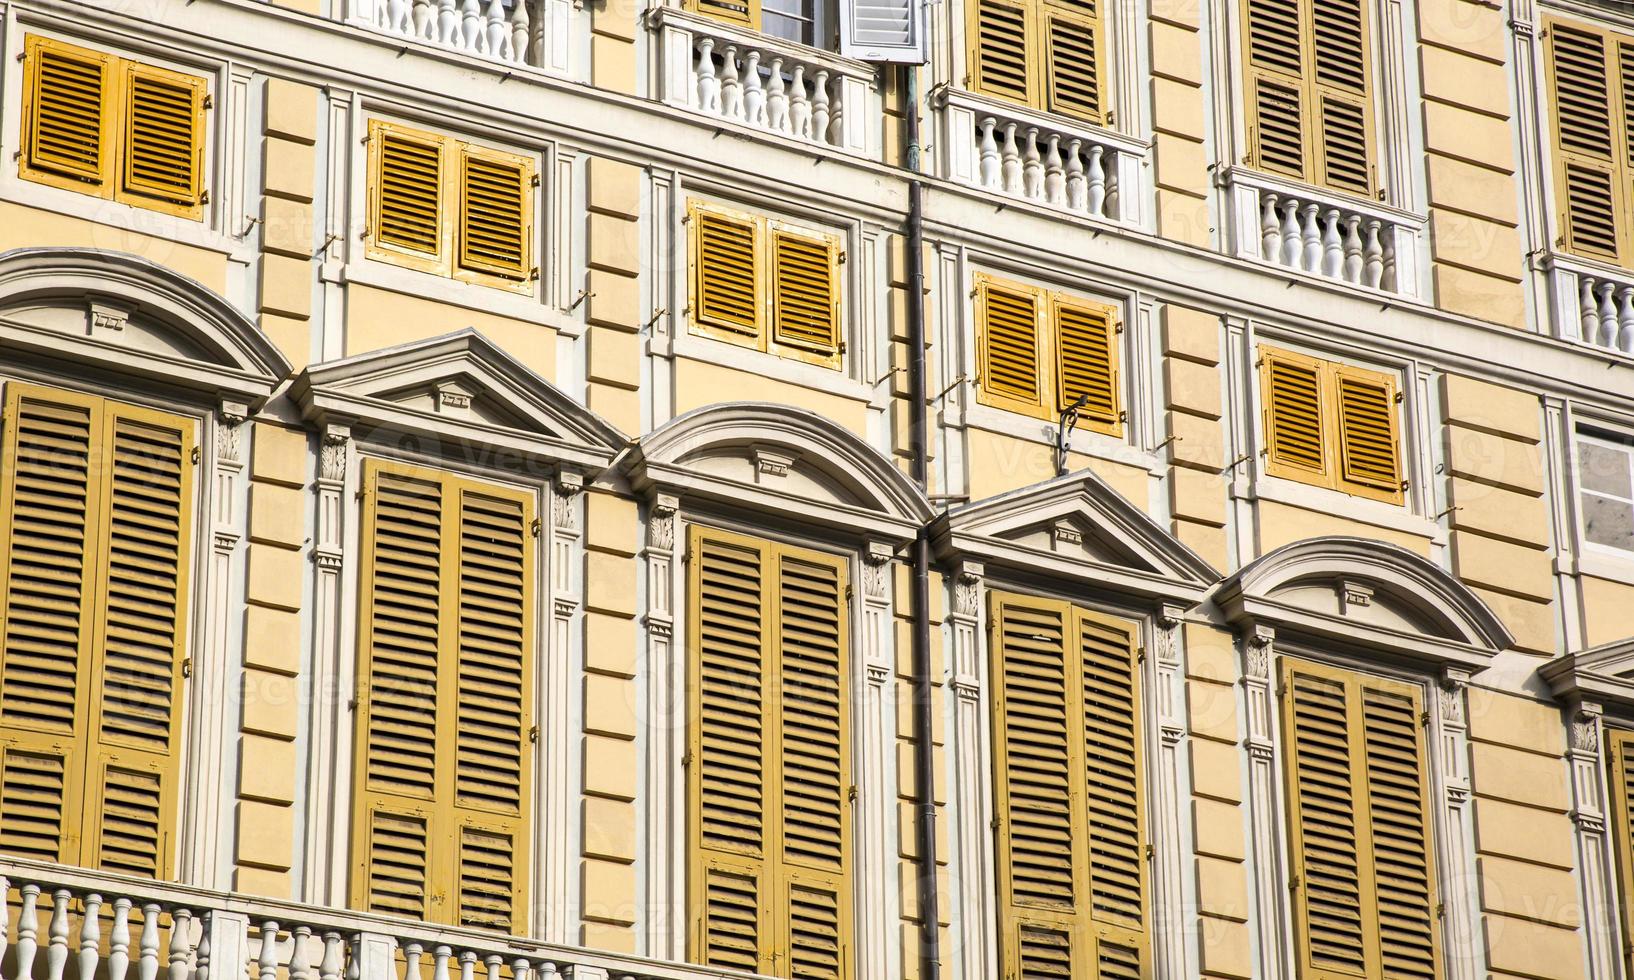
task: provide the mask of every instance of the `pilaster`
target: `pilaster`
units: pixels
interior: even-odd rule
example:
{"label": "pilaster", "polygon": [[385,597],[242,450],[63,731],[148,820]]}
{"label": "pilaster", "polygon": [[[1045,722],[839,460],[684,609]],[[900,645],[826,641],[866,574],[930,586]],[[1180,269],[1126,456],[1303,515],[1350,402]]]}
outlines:
{"label": "pilaster", "polygon": [[684,666],[675,649],[676,609],[675,582],[679,497],[657,492],[647,506],[645,556],[647,604],[642,620],[646,641],[647,713],[645,838],[646,878],[646,954],[661,958],[679,958],[685,950],[685,917],[661,914],[665,910],[684,909],[684,885],[675,843],[683,839],[683,786],[678,768],[685,750],[684,713]]}
{"label": "pilaster", "polygon": [[860,658],[863,675],[863,696],[859,701],[861,716],[853,725],[861,737],[857,762],[861,779],[857,866],[858,964],[860,980],[891,980],[893,963],[889,954],[890,921],[897,915],[889,890],[877,886],[889,876],[892,853],[887,846],[893,792],[889,777],[894,730],[889,714],[894,705],[889,693],[893,633],[891,575],[892,548],[885,543],[869,542],[861,554],[861,591]]}
{"label": "pilaster", "polygon": [[1571,789],[1571,818],[1574,825],[1583,905],[1583,932],[1587,945],[1588,976],[1617,980],[1626,974],[1617,939],[1621,927],[1617,915],[1617,888],[1611,843],[1607,833],[1607,791],[1601,704],[1578,699],[1567,707],[1568,734],[1566,755]]}
{"label": "pilaster", "polygon": [[956,847],[958,900],[963,939],[958,950],[959,977],[969,980],[994,975],[998,951],[990,945],[996,934],[996,885],[988,847],[992,817],[990,791],[992,776],[989,754],[981,623],[985,568],[980,562],[960,561],[952,571],[953,601],[949,616],[954,700],[954,762],[957,841]]}
{"label": "pilaster", "polygon": [[1247,716],[1248,783],[1252,854],[1251,861],[1255,891],[1258,961],[1254,976],[1284,977],[1285,927],[1288,911],[1283,883],[1287,880],[1281,865],[1278,829],[1277,782],[1273,730],[1274,721],[1271,670],[1275,633],[1270,627],[1252,625],[1242,640],[1244,697]]}
{"label": "pilaster", "polygon": [[313,559],[315,576],[311,614],[313,637],[313,662],[308,730],[308,812],[312,822],[304,843],[306,875],[304,886],[305,900],[322,904],[339,904],[344,900],[347,874],[346,841],[316,829],[349,827],[347,788],[350,765],[347,728],[350,719],[340,687],[331,687],[331,679],[342,678],[340,660],[343,630],[343,577],[345,561],[345,492],[351,455],[351,435],[348,426],[331,424],[325,428],[320,441],[317,478],[313,485],[316,502],[316,531]]}

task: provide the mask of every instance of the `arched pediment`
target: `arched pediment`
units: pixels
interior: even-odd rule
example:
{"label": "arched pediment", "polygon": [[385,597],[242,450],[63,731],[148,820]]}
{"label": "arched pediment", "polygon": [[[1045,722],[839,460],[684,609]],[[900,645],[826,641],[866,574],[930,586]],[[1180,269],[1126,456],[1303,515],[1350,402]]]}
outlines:
{"label": "arched pediment", "polygon": [[1134,596],[1196,602],[1219,577],[1217,570],[1088,469],[955,508],[938,520],[933,536],[940,559],[960,557],[983,561],[986,565],[1048,572],[1051,577],[1079,581]]}
{"label": "arched pediment", "polygon": [[1510,647],[1513,636],[1483,601],[1447,571],[1400,546],[1364,538],[1334,536],[1309,539],[1283,546],[1244,567],[1216,587],[1212,602],[1234,623],[1259,625],[1351,645],[1390,651],[1405,657],[1480,670],[1495,653]]}
{"label": "arched pediment", "polygon": [[321,425],[342,425],[376,433],[420,437],[463,446],[478,459],[494,460],[495,454],[516,456],[510,463],[530,463],[536,457],[599,471],[630,441],[613,426],[577,402],[476,331],[468,328],[451,334],[311,366],[296,377],[289,394],[307,421]]}
{"label": "arched pediment", "polygon": [[202,284],[142,257],[91,248],[20,248],[0,254],[0,346],[17,356],[71,362],[83,372],[86,367],[143,378],[208,396],[258,406],[290,371],[290,364],[251,319]]}
{"label": "arched pediment", "polygon": [[776,512],[793,519],[851,529],[900,540],[912,537],[933,512],[920,490],[886,458],[854,434],[813,412],[784,405],[765,403],[728,403],[713,405],[682,415],[641,439],[624,464],[636,489],[660,489],[690,498],[731,501]]}

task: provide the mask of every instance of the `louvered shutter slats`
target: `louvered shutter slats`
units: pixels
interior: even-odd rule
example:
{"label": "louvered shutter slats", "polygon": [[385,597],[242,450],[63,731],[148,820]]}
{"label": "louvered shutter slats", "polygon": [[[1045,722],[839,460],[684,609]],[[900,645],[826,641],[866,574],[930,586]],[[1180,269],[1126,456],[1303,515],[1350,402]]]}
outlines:
{"label": "louvered shutter slats", "polygon": [[773,342],[826,355],[836,355],[839,351],[835,248],[831,241],[778,231],[772,234]]}
{"label": "louvered shutter slats", "polygon": [[387,126],[377,125],[371,137],[378,142],[375,192],[374,239],[377,243],[434,259],[442,255],[442,149],[438,142],[408,134]]}
{"label": "louvered shutter slats", "polygon": [[1099,77],[1098,25],[1093,19],[1048,10],[1043,14],[1047,74],[1046,109],[1098,124],[1102,121],[1101,87]]}
{"label": "louvered shutter slats", "polygon": [[462,155],[459,259],[461,268],[515,280],[524,279],[531,274],[529,251],[531,234],[528,197],[532,192],[532,166],[525,158],[475,152],[468,149]]}
{"label": "louvered shutter slats", "polygon": [[169,832],[165,824],[167,790],[159,772],[127,767],[111,762],[101,770],[100,806],[92,810],[97,820],[86,829],[94,830],[95,867],[148,878],[157,878],[165,864],[164,853]]}
{"label": "louvered shutter slats", "polygon": [[1040,399],[1039,358],[1039,299],[1035,292],[1004,287],[994,283],[986,283],[981,287],[983,388],[988,393],[1028,405],[1036,405]]}
{"label": "louvered shutter slats", "polygon": [[781,691],[781,732],[785,858],[793,863],[835,871],[842,868],[846,786],[841,783],[846,770],[839,680],[843,668],[838,573],[833,566],[812,564],[786,557],[781,562],[779,584]]}
{"label": "louvered shutter slats", "polygon": [[758,235],[754,222],[735,219],[712,211],[698,210],[693,213],[696,223],[696,321],[701,326],[731,335],[759,337]]}
{"label": "louvered shutter slats", "polygon": [[1341,474],[1344,480],[1393,494],[1399,490],[1401,482],[1398,459],[1394,384],[1388,377],[1341,367],[1336,373],[1338,422]]}
{"label": "louvered shutter slats", "polygon": [[35,860],[54,862],[65,860],[64,851],[67,800],[71,793],[67,758],[61,753],[7,747],[0,759],[0,853]]}
{"label": "louvered shutter slats", "polygon": [[973,76],[971,83],[975,91],[1026,104],[1031,101],[1031,70],[1029,54],[1029,12],[1027,7],[1007,0],[975,0],[973,5],[974,29]]}
{"label": "louvered shutter slats", "polygon": [[202,184],[203,146],[203,102],[205,87],[203,79],[143,66],[128,66],[125,82],[125,139],[122,148],[122,188],[125,192],[151,197],[190,209],[199,203]]}
{"label": "louvered shutter slats", "polygon": [[758,870],[746,872],[709,863],[705,865],[702,908],[703,932],[701,959],[709,965],[759,972],[763,959],[763,942],[761,877]]}
{"label": "louvered shutter slats", "polygon": [[1364,686],[1362,696],[1369,814],[1383,976],[1405,980],[1432,980],[1437,976],[1439,957],[1433,909],[1436,903],[1427,844],[1431,837],[1424,747],[1419,721],[1420,709],[1417,697],[1406,692]]}
{"label": "louvered shutter slats", "polygon": [[512,933],[527,927],[528,820],[531,796],[533,590],[532,496],[494,487],[446,474],[370,461],[366,470],[365,577],[371,584],[362,613],[358,766],[364,777],[355,856],[354,901],[366,909]]}
{"label": "louvered shutter slats", "polygon": [[1267,440],[1269,444],[1269,465],[1273,473],[1282,468],[1318,474],[1326,474],[1328,452],[1324,435],[1324,415],[1325,409],[1323,374],[1319,362],[1265,353],[1264,390]]}
{"label": "louvered shutter slats", "polygon": [[1144,846],[1141,825],[1145,805],[1140,793],[1142,778],[1139,680],[1133,633],[1099,619],[1079,615],[1078,628],[1082,677],[1083,719],[1090,888],[1093,919],[1138,928],[1144,920],[1146,899]]}
{"label": "louvered shutter slats", "polygon": [[1115,326],[1110,309],[1056,303],[1056,336],[1059,355],[1058,374],[1058,403],[1063,409],[1075,403],[1080,396],[1086,397],[1079,416],[1114,427],[1120,422],[1116,367]]}
{"label": "louvered shutter slats", "polygon": [[699,626],[700,723],[701,833],[706,846],[760,855],[764,853],[765,741],[761,653],[765,636],[762,556],[760,552],[704,539],[697,554],[701,575]]}
{"label": "louvered shutter slats", "polygon": [[1583,255],[1626,264],[1632,255],[1629,240],[1634,231],[1624,211],[1634,175],[1634,42],[1601,30],[1555,21],[1547,29],[1557,162],[1559,207],[1566,248]]}
{"label": "louvered shutter slats", "polygon": [[1313,0],[1311,7],[1314,90],[1321,151],[1321,181],[1328,186],[1362,195],[1370,194],[1372,185],[1369,127],[1369,51],[1366,9],[1362,0]]}
{"label": "louvered shutter slats", "polygon": [[1299,179],[1306,177],[1302,77],[1304,72],[1304,37],[1300,4],[1286,0],[1248,0],[1246,5],[1248,56],[1249,111],[1252,130],[1251,149],[1256,166]]}
{"label": "louvered shutter slats", "polygon": [[28,78],[28,114],[25,120],[25,166],[87,184],[99,184],[106,179],[109,146],[105,121],[112,57],[30,36],[27,42]]}

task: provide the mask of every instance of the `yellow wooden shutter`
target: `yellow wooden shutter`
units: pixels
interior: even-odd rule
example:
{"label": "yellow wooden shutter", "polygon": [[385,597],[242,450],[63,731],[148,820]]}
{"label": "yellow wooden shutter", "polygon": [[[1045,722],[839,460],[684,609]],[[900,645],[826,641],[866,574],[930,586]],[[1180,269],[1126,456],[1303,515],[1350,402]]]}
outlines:
{"label": "yellow wooden shutter", "polygon": [[689,640],[689,814],[694,828],[689,880],[693,959],[710,966],[733,967],[777,976],[839,980],[851,976],[851,772],[848,710],[846,584],[845,563],[831,556],[696,527],[691,532],[689,558],[692,618]]}
{"label": "yellow wooden shutter", "polygon": [[453,658],[455,730],[453,815],[457,826],[457,924],[525,934],[529,931],[527,805],[531,795],[533,640],[531,498],[461,482],[454,489],[458,496],[458,559],[454,569],[458,622],[457,647]]}
{"label": "yellow wooden shutter", "polygon": [[370,125],[371,171],[370,254],[425,271],[442,272],[446,267],[448,235],[443,223],[443,191],[447,140],[372,119]]}
{"label": "yellow wooden shutter", "polygon": [[1363,0],[1317,0],[1311,4],[1312,26],[1310,36],[1313,120],[1318,145],[1316,181],[1333,188],[1361,195],[1372,195],[1373,185],[1370,50],[1367,5]]}
{"label": "yellow wooden shutter", "polygon": [[1250,152],[1251,164],[1262,169],[1299,179],[1308,178],[1304,83],[1304,29],[1300,4],[1289,0],[1244,0],[1248,52],[1245,59]]}
{"label": "yellow wooden shutter", "polygon": [[779,547],[775,666],[768,679],[780,680],[777,737],[780,779],[778,812],[782,813],[780,879],[785,902],[776,918],[788,928],[776,970],[784,976],[832,980],[848,977],[851,951],[851,831],[849,797],[853,787],[848,726],[847,630],[845,610],[846,570],[840,559]]}
{"label": "yellow wooden shutter", "polygon": [[761,30],[761,0],[685,0],[686,7],[725,22],[740,25],[755,30]]}
{"label": "yellow wooden shutter", "polygon": [[1043,297],[1041,290],[977,277],[978,344],[980,355],[979,400],[984,403],[1038,415],[1045,414],[1041,379],[1042,351],[1039,322]]}
{"label": "yellow wooden shutter", "polygon": [[972,91],[1010,100],[1026,105],[1032,102],[1033,52],[1029,50],[1030,21],[1034,18],[1027,4],[1013,0],[972,0],[970,5],[969,28],[971,43],[969,84]]}
{"label": "yellow wooden shutter", "polygon": [[531,256],[534,167],[530,158],[465,145],[460,154],[460,198],[457,254],[459,271],[497,278],[508,283],[529,283],[534,275]]}
{"label": "yellow wooden shutter", "polygon": [[1098,0],[1046,0],[1040,8],[1042,42],[1046,60],[1044,97],[1038,106],[1049,111],[1075,117],[1099,126],[1104,120],[1102,96],[1103,88],[1100,70],[1103,31]]}
{"label": "yellow wooden shutter", "polygon": [[699,332],[737,343],[764,344],[760,284],[760,226],[754,219],[696,206],[689,208],[693,242],[693,321]]}
{"label": "yellow wooden shutter", "polygon": [[1330,481],[1330,452],[1325,434],[1324,419],[1329,411],[1325,363],[1318,360],[1289,352],[1262,349],[1262,394],[1268,474],[1327,485]]}
{"label": "yellow wooden shutter", "polygon": [[838,282],[838,243],[830,238],[776,230],[771,233],[773,296],[772,339],[775,344],[788,349],[781,352],[826,364],[837,364],[841,349]]}
{"label": "yellow wooden shutter", "polygon": [[1391,375],[1336,364],[1333,369],[1338,441],[1340,490],[1393,502],[1401,501],[1403,488],[1400,464],[1399,427],[1396,381]]}
{"label": "yellow wooden shutter", "polygon": [[1057,350],[1057,408],[1065,410],[1082,395],[1087,398],[1080,412],[1081,424],[1090,429],[1113,435],[1122,435],[1122,427],[1119,397],[1115,309],[1059,296],[1052,302]]}
{"label": "yellow wooden shutter", "polygon": [[0,569],[6,592],[0,672],[0,720],[5,724],[3,773],[0,777],[0,848],[13,853],[152,878],[169,877],[173,866],[182,678],[191,533],[193,424],[174,415],[13,383],[7,394],[0,511],[9,541]]}
{"label": "yellow wooden shutter", "polygon": [[1629,262],[1629,230],[1627,218],[1622,217],[1627,197],[1628,152],[1634,151],[1634,142],[1618,129],[1620,119],[1626,126],[1628,114],[1618,94],[1622,66],[1615,40],[1600,30],[1556,21],[1547,26],[1550,78],[1555,121],[1555,147],[1558,206],[1566,248],[1579,254],[1615,262]]}
{"label": "yellow wooden shutter", "polygon": [[1617,862],[1619,893],[1623,915],[1624,959],[1626,968],[1634,969],[1634,731],[1608,728],[1606,732],[1606,757],[1608,766],[1609,804],[1613,843]]}
{"label": "yellow wooden shutter", "polygon": [[194,218],[202,214],[206,82],[203,78],[158,68],[126,62],[121,90],[123,109],[119,194],[144,198],[147,206]]}
{"label": "yellow wooden shutter", "polygon": [[1434,879],[1426,749],[1422,725],[1422,694],[1416,686],[1287,659],[1283,667],[1283,727],[1289,806],[1296,935],[1302,976],[1359,976],[1371,980],[1435,980],[1441,976],[1438,926],[1434,910],[1439,899]]}
{"label": "yellow wooden shutter", "polygon": [[118,83],[113,74],[117,60],[110,55],[31,35],[25,38],[23,145],[21,172],[24,177],[63,187],[96,192],[108,182],[113,155],[109,94]]}

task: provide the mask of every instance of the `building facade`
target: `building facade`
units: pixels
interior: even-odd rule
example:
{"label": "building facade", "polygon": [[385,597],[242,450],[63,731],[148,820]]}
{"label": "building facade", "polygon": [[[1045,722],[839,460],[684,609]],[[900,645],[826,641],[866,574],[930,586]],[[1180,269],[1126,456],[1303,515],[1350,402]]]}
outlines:
{"label": "building facade", "polygon": [[1634,927],[1634,10],[1598,0],[4,0],[0,110],[0,875],[9,891],[0,976],[125,980],[384,980],[775,977],[880,980],[1279,978],[1630,978]]}

